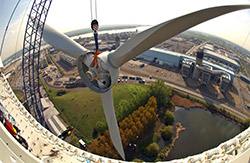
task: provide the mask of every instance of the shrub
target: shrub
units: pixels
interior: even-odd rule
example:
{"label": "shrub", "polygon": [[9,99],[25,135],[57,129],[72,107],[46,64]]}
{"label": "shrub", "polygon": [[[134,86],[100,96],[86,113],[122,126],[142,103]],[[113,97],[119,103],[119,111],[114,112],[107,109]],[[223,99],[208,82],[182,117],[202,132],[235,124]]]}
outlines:
{"label": "shrub", "polygon": [[104,132],[107,128],[107,124],[103,123],[105,122],[98,121],[95,126],[96,131],[101,134],[105,133]]}
{"label": "shrub", "polygon": [[161,134],[162,138],[166,140],[170,140],[173,134],[173,126],[169,126],[171,125],[167,126],[164,126],[161,130]]}
{"label": "shrub", "polygon": [[157,155],[159,151],[159,147],[157,143],[155,142],[153,143],[152,143],[146,147],[146,155],[149,157],[153,157]]}
{"label": "shrub", "polygon": [[158,153],[158,156],[160,160],[164,160],[166,156],[165,155],[164,153],[160,153],[159,155]]}
{"label": "shrub", "polygon": [[58,90],[56,94],[57,96],[61,96],[67,93],[66,92],[65,90],[60,90],[59,91]]}
{"label": "shrub", "polygon": [[249,127],[250,125],[250,118],[249,118],[245,120],[244,120],[243,124],[245,129]]}
{"label": "shrub", "polygon": [[170,111],[166,111],[165,114],[164,118],[164,122],[168,125],[172,125],[172,123],[173,123],[175,118],[174,114]]}

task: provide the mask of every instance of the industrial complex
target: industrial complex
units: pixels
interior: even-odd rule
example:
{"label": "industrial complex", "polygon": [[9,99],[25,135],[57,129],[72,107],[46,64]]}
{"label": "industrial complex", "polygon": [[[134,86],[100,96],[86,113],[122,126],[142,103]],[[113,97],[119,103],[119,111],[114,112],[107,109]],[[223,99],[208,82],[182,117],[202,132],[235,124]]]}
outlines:
{"label": "industrial complex", "polygon": [[[220,85],[221,91],[224,92],[228,89],[233,82],[234,77],[235,73],[239,71],[239,64],[235,61],[231,59],[216,53],[212,51],[209,51],[207,47],[213,47],[207,44],[198,50],[195,57],[167,50],[160,49],[156,48],[152,48],[149,50],[141,54],[138,58],[151,62],[153,62],[172,68],[180,68],[183,78],[191,78],[194,80],[200,80],[201,84],[207,85],[211,82]],[[223,64],[212,63],[206,59],[211,57],[216,58],[216,61]]]}

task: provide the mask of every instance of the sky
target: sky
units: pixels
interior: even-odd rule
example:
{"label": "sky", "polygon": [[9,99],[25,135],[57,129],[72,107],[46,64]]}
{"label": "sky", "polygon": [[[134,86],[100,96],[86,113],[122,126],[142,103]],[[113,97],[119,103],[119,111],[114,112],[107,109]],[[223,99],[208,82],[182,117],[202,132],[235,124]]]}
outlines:
{"label": "sky", "polygon": [[[187,0],[130,0],[97,0],[97,16],[100,26],[104,25],[121,24],[132,24],[155,25],[191,12],[210,7],[233,4],[250,4],[250,0]],[[47,19],[46,23],[61,32],[66,32],[83,28],[90,28],[91,19],[90,4],[91,0],[53,0]],[[242,46],[250,30],[250,10],[242,10],[225,15],[206,22],[192,28],[192,29],[212,34],[226,39],[236,43]],[[13,17],[9,26],[1,56],[3,60],[15,52],[22,48],[22,42],[27,19],[32,1],[30,0],[21,0]],[[7,23],[14,8],[18,1],[19,0],[0,0],[0,43],[2,42],[3,36]],[[250,50],[250,36],[245,42],[244,47]],[[92,0],[93,4],[96,0]],[[95,13],[93,17],[95,18]]]}

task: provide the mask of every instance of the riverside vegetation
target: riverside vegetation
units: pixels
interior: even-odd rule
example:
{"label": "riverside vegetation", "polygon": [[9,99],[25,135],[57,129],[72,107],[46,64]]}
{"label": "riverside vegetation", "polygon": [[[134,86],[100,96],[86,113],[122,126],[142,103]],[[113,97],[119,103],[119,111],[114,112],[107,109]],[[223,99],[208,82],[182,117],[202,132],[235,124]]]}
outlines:
{"label": "riverside vegetation", "polygon": [[[168,154],[171,150],[179,136],[179,132],[185,129],[178,122],[174,127],[172,124],[174,120],[174,116],[173,113],[175,104],[173,98],[174,97],[185,99],[210,110],[225,113],[222,115],[243,124],[242,120],[236,117],[226,110],[187,95],[176,91],[166,86],[162,80],[158,80],[149,86],[134,84],[121,84],[115,85],[113,90],[115,111],[120,128],[120,132],[126,155],[129,160],[140,161],[141,156],[146,156],[152,161],[156,161],[165,160]],[[62,118],[71,126],[75,127],[75,140],[71,143],[79,147],[77,140],[81,138],[89,144],[87,150],[91,152],[113,158],[119,158],[118,154],[114,148],[109,136],[109,132],[107,126],[104,116],[99,95],[88,89],[81,91],[77,91],[73,92],[56,90],[49,88],[45,86],[45,88],[56,107],[59,111]],[[159,147],[156,142],[162,137],[170,143],[159,152]],[[244,123],[249,126],[250,120]],[[136,145],[136,147],[132,149],[132,145]]]}

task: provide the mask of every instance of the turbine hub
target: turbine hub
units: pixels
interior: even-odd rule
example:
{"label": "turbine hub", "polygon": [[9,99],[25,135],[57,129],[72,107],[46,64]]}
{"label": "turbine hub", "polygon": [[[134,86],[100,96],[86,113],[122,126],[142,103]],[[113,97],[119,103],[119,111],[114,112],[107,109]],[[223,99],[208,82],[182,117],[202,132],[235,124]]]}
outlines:
{"label": "turbine hub", "polygon": [[85,84],[87,86],[92,90],[98,93],[104,93],[111,89],[117,80],[119,73],[119,68],[114,67],[109,63],[108,58],[109,52],[104,52],[98,55],[98,67],[91,67],[94,53],[93,52],[89,52],[85,54],[83,54],[79,57],[78,58],[78,72]]}
{"label": "turbine hub", "polygon": [[98,73],[96,68],[94,67],[92,67],[85,73],[89,81],[97,80],[98,76]]}

